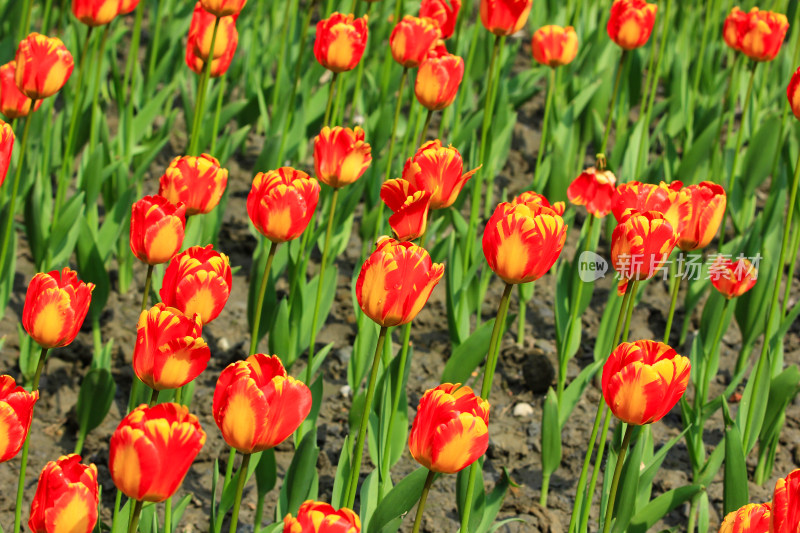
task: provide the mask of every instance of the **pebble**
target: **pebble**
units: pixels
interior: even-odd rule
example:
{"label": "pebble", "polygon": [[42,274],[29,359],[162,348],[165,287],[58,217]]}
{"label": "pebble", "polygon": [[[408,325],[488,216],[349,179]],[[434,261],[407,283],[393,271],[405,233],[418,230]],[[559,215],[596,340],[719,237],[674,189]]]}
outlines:
{"label": "pebble", "polygon": [[534,408],[530,404],[522,402],[524,403],[519,403],[514,406],[513,411],[513,416],[518,418],[527,417],[533,416],[534,412]]}
{"label": "pebble", "polygon": [[345,385],[341,387],[339,391],[342,396],[346,398],[351,396],[351,389],[349,385]]}
{"label": "pebble", "polygon": [[227,352],[230,348],[230,344],[227,338],[223,337],[222,337],[218,339],[217,343],[217,347],[220,351],[225,352]]}

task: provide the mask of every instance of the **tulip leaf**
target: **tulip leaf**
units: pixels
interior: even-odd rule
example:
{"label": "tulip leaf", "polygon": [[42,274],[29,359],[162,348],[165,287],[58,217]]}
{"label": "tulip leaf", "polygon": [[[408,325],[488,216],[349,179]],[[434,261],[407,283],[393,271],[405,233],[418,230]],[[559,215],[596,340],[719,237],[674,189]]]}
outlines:
{"label": "tulip leaf", "polygon": [[635,510],[636,497],[638,492],[642,458],[647,440],[645,436],[645,428],[636,428],[634,433],[635,445],[629,450],[624,463],[616,500],[613,531],[621,533],[626,531]]}
{"label": "tulip leaf", "polygon": [[369,523],[374,512],[379,502],[380,481],[377,469],[374,469],[367,475],[360,488],[360,503],[359,512],[362,523],[362,527],[366,532],[369,527]]}
{"label": "tulip leaf", "polygon": [[191,493],[184,495],[172,509],[172,518],[171,531],[164,533],[174,533],[178,528],[178,526],[185,510],[187,508],[193,497]]}
{"label": "tulip leaf", "polygon": [[[233,506],[238,476],[242,474],[240,469],[234,472],[229,483],[223,487],[221,500],[220,500],[217,513],[217,520],[214,525],[217,533],[221,532],[222,523],[227,513]],[[245,484],[250,478],[257,467],[263,452],[260,452],[251,454],[251,458],[247,470],[244,474],[246,475],[246,479]],[[234,454],[229,457],[233,458]]]}
{"label": "tulip leaf", "polygon": [[17,243],[18,239],[15,232],[12,232],[6,259],[4,264],[0,266],[0,273],[3,273],[0,277],[0,318],[2,317],[7,307],[13,287],[15,276],[17,249]]}
{"label": "tulip leaf", "polygon": [[488,533],[493,530],[493,524],[499,512],[508,489],[511,485],[518,486],[511,480],[506,468],[504,466],[502,475],[490,493],[486,495],[485,505],[482,519],[477,529],[477,533]]}
{"label": "tulip leaf", "polygon": [[555,472],[560,464],[562,456],[561,429],[559,422],[559,408],[557,395],[551,386],[548,391],[544,401],[542,417],[541,439],[542,451],[541,449],[542,471],[543,475],[548,477]]}
{"label": "tulip leaf", "polygon": [[378,505],[371,517],[367,533],[391,533],[397,531],[399,524],[396,519],[403,517],[417,504],[429,471],[425,468],[421,467],[412,472],[404,478],[390,491]]}
{"label": "tulip leaf", "polygon": [[[475,369],[479,368],[485,359],[488,351],[494,320],[490,320],[480,325],[462,344],[454,347],[452,353],[445,366],[441,379],[443,383],[466,383]],[[510,325],[514,322],[516,315],[508,314],[503,331],[507,331]]]}
{"label": "tulip leaf", "polygon": [[296,515],[300,506],[305,500],[314,499],[311,495],[318,475],[316,467],[319,451],[316,428],[305,434],[296,451],[282,483],[275,519],[279,520],[289,513]]}
{"label": "tulip leaf", "polygon": [[82,382],[77,402],[76,411],[79,422],[79,440],[83,440],[87,433],[100,425],[111,407],[116,391],[116,385],[110,371],[105,368],[92,368],[87,373]]}
{"label": "tulip leaf", "polygon": [[695,484],[681,487],[667,491],[654,499],[640,510],[636,512],[629,522],[627,531],[630,533],[644,533],[649,530],[663,517],[670,512],[690,499],[701,490],[701,485]]}
{"label": "tulip leaf", "polygon": [[597,360],[582,369],[576,378],[566,387],[558,404],[558,415],[559,427],[563,428],[588,385],[605,362],[604,360]]}
{"label": "tulip leaf", "polygon": [[[49,251],[51,259],[48,264],[52,267],[58,267],[66,264],[74,249],[80,232],[81,224],[57,224],[53,232],[50,236],[50,247]],[[84,193],[80,192],[71,198],[65,204],[59,217],[59,220],[68,221],[75,221],[79,220],[83,217],[84,209],[83,201]]]}
{"label": "tulip leaf", "polygon": [[331,505],[338,509],[345,505],[346,491],[351,469],[351,449],[353,448],[355,440],[355,435],[351,434],[344,440],[337,465],[336,471],[334,477],[331,499]]}
{"label": "tulip leaf", "polygon": [[276,462],[274,448],[263,451],[255,471],[258,497],[263,499],[267,493],[273,489],[277,481]]}
{"label": "tulip leaf", "polygon": [[723,508],[724,514],[734,511],[747,503],[749,499],[746,461],[744,452],[742,448],[742,440],[737,424],[732,424],[726,429],[725,444],[725,457],[723,491]]}
{"label": "tulip leaf", "polygon": [[[457,497],[456,502],[459,518],[463,517],[464,509],[469,505],[471,509],[470,521],[468,525],[469,531],[474,531],[482,521],[485,508],[485,504],[486,496],[484,488],[483,469],[484,457],[481,457],[472,465],[462,470],[457,474],[456,485],[456,493]],[[468,483],[471,468],[477,468],[473,489],[472,502],[466,503]]]}

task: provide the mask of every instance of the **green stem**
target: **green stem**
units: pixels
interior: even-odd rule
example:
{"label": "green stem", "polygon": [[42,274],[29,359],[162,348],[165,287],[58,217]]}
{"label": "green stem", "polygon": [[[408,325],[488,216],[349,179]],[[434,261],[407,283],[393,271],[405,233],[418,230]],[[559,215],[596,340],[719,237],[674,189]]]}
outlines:
{"label": "green stem", "polygon": [[[739,57],[739,54],[736,54],[733,59],[727,81],[727,87],[723,97],[723,99],[719,121],[716,135],[714,139],[714,144],[711,153],[714,158],[717,154],[717,150],[721,143],[723,125],[725,122],[725,118],[728,113],[728,106],[731,99],[732,101],[732,94],[734,75]],[[730,124],[727,131],[730,132]],[[723,153],[724,151],[724,144],[723,146]]]}
{"label": "green stem", "polygon": [[517,335],[516,344],[520,347],[522,347],[524,343],[526,318],[527,304],[527,300],[523,295],[522,286],[521,283],[518,287],[518,294],[519,304],[517,328]]}
{"label": "green stem", "polygon": [[148,265],[148,269],[146,277],[145,284],[143,290],[142,302],[141,307],[141,311],[145,311],[148,307],[149,294],[152,281],[152,277],[154,268],[154,265]]}
{"label": "green stem", "polygon": [[433,114],[434,110],[428,108],[425,121],[422,129],[420,133],[419,139],[417,145],[419,148],[423,143],[427,137],[427,133],[429,129]]}
{"label": "green stem", "polygon": [[93,153],[97,143],[97,111],[99,103],[99,98],[102,66],[105,46],[107,41],[110,29],[110,24],[106,24],[104,29],[96,58],[93,89],[90,129],[89,150],[89,154]]}
{"label": "green stem", "polygon": [[614,473],[612,480],[606,512],[603,533],[609,533],[611,525],[616,497],[619,483],[624,463],[625,456],[633,435],[634,429],[634,425],[628,425],[621,446]]}
{"label": "green stem", "polygon": [[306,384],[310,387],[312,383],[313,361],[317,331],[317,327],[324,283],[324,277],[328,259],[331,237],[338,197],[339,189],[335,188],[333,191],[329,213],[322,257],[320,267],[319,276],[311,329],[308,360],[308,365],[306,371]]}
{"label": "green stem", "polygon": [[549,118],[556,88],[556,72],[555,68],[551,68],[549,78],[542,129],[536,163],[534,170],[534,190],[540,190],[542,186],[539,181],[538,177],[544,153],[547,147]]}
{"label": "green stem", "polygon": [[48,33],[50,20],[50,16],[52,8],[52,0],[46,0],[45,5],[43,12],[42,25],[42,29],[41,34],[47,35]]}
{"label": "green stem", "polygon": [[[718,357],[722,336],[725,330],[725,322],[724,318],[731,301],[730,299],[726,299],[721,312],[720,319],[717,326],[713,342],[711,346],[711,352],[705,357],[701,366],[702,376],[701,374],[700,390],[696,391],[695,404],[695,409],[702,418],[702,408],[705,406],[711,379],[715,376],[709,375],[712,361]],[[701,420],[700,425],[700,434],[702,434],[703,421]]]}
{"label": "green stem", "polygon": [[[789,262],[789,267],[787,275],[787,281],[782,302],[781,311],[781,319],[786,316],[787,307],[792,286],[790,281],[794,279],[794,275],[797,255],[793,253]],[[794,236],[792,240],[792,244],[789,250],[796,250],[800,249],[800,225],[796,225],[799,226],[795,229]]]}
{"label": "green stem", "polygon": [[163,533],[172,533],[172,497],[170,497],[165,500],[164,517],[164,522]]}
{"label": "green stem", "polygon": [[421,523],[427,498],[432,484],[436,475],[433,471],[429,471],[420,497],[412,533],[419,533]]}
{"label": "green stem", "polygon": [[[411,321],[404,326],[403,333],[403,341],[400,353],[398,376],[394,389],[392,392],[391,406],[388,423],[389,432],[393,426],[395,414],[398,409],[403,387],[403,379],[409,350],[411,327]],[[383,448],[382,461],[380,472],[382,478],[388,477],[391,466],[390,459],[391,441],[387,438]],[[381,491],[384,484],[380,483]]]}
{"label": "green stem", "polygon": [[580,525],[577,531],[580,532],[588,531],[588,522],[594,494],[598,479],[604,454],[610,422],[612,417],[609,413],[609,409],[602,398],[599,405],[602,406],[600,414],[604,419],[603,425],[600,434],[600,440],[597,450],[597,454],[590,482],[584,496],[586,502],[583,507]]}
{"label": "green stem", "polygon": [[158,403],[159,391],[152,388],[149,403],[150,407],[154,406]]}
{"label": "green stem", "polygon": [[699,53],[697,56],[698,59],[692,85],[692,114],[694,111],[695,98],[698,93],[699,89],[700,78],[703,71],[703,62],[705,58],[705,54],[707,47],[709,31],[710,31],[712,14],[714,13],[714,9],[706,9]]}
{"label": "green stem", "polygon": [[369,415],[375,391],[378,371],[383,351],[388,328],[383,325],[380,330],[370,374],[366,397],[362,413],[360,426],[354,455],[355,461],[352,466],[349,479],[346,504],[345,507],[352,509],[355,502],[360,471],[363,455],[363,450],[366,438]]}
{"label": "green stem", "polygon": [[342,117],[343,113],[342,106],[343,98],[346,93],[345,78],[341,75],[337,81],[336,96],[335,101],[330,118],[330,123],[333,124],[342,123]]}
{"label": "green stem", "polygon": [[239,469],[235,497],[229,531],[231,533],[236,533],[237,529],[239,512],[240,508],[244,486],[247,479],[247,472],[251,455],[249,454],[244,454],[242,462]]}
{"label": "green stem", "polygon": [[628,338],[629,329],[630,329],[632,313],[635,306],[635,296],[638,288],[639,280],[634,280],[630,289],[631,293],[631,298],[629,302],[626,316],[625,325],[622,336],[622,342],[626,342]]}
{"label": "green stem", "polygon": [[[19,156],[13,182],[4,228],[4,236],[0,253],[0,271],[4,268],[12,236],[15,210],[24,160],[29,134],[30,126],[35,106],[36,100],[32,99],[31,102],[30,112],[26,118],[21,142]],[[8,271],[5,275],[9,275]]]}
{"label": "green stem", "polygon": [[601,399],[597,406],[597,410],[591,434],[577,486],[575,503],[574,503],[569,524],[568,533],[574,533],[575,529],[578,525],[577,522],[582,503],[584,499],[584,495],[587,479],[589,466],[591,462],[591,456],[593,451],[605,406],[605,402]]}
{"label": "green stem", "polygon": [[224,477],[223,486],[222,484],[223,489],[228,486],[232,477],[235,457],[236,452],[235,448],[231,447],[229,453],[228,460],[226,464],[226,469]]}
{"label": "green stem", "polygon": [[250,344],[249,355],[252,355],[256,353],[259,337],[258,333],[260,324],[263,304],[270,271],[279,242],[271,242],[267,260],[261,282],[256,307],[254,310],[253,324],[251,330],[251,340]]}
{"label": "green stem", "polygon": [[[350,121],[352,122],[358,106],[362,87],[365,61],[363,57],[359,62],[357,68],[355,85],[352,99],[352,103],[350,111]],[[367,2],[365,13],[365,16],[368,16],[371,10],[372,2]],[[354,0],[355,4],[358,0]],[[351,13],[355,13],[354,9]]]}
{"label": "green stem", "polygon": [[136,64],[138,63],[138,53],[140,44],[141,31],[145,1],[140,1],[136,9],[133,32],[131,38],[131,47],[127,58],[123,83],[123,91],[130,88],[131,94],[128,98],[132,98],[133,86],[135,79]]}
{"label": "green stem", "polygon": [[758,63],[753,61],[747,90],[743,106],[741,118],[737,135],[737,142],[733,162],[727,183],[727,195],[730,197],[732,193],[739,154],[743,143],[743,136],[745,123],[752,98],[751,97],[755,79],[755,75]]}
{"label": "green stem", "polygon": [[605,154],[607,147],[615,109],[616,101],[618,96],[624,63],[627,56],[627,51],[623,49],[617,69],[612,96],[609,108],[602,144],[599,153],[601,154]]}
{"label": "green stem", "polygon": [[21,41],[28,33],[30,25],[30,21],[33,1],[31,0],[23,0],[26,2],[23,6],[22,14],[22,18],[20,26],[18,30],[17,41]]}
{"label": "green stem", "polygon": [[329,126],[330,117],[334,98],[335,88],[337,80],[339,73],[333,73],[332,77],[329,83],[329,92],[325,112],[323,122],[323,127]]}
{"label": "green stem", "polygon": [[669,344],[669,340],[675,313],[677,301],[679,293],[680,283],[680,277],[675,273],[672,278],[671,283],[671,299],[665,330],[663,343]]}
{"label": "green stem", "polygon": [[[284,10],[284,15],[281,29],[279,55],[276,68],[275,81],[272,94],[271,107],[273,116],[276,110],[281,86],[282,85],[283,65],[286,60],[286,55],[288,36],[288,32],[291,25],[290,15],[292,11],[288,5]],[[293,0],[293,3],[299,3],[299,0]]]}
{"label": "green stem", "polygon": [[137,531],[143,504],[142,500],[136,500],[133,508],[131,512],[131,516],[128,529],[128,533],[134,533]]}
{"label": "green stem", "polygon": [[111,532],[116,531],[115,527],[117,523],[119,513],[121,505],[122,493],[118,488],[116,491],[115,501],[113,510],[112,521],[112,525]]}
{"label": "green stem", "polygon": [[223,98],[225,91],[226,83],[226,79],[223,73],[220,80],[220,86],[218,90],[218,94],[213,122],[211,145],[209,151],[212,156],[215,152],[219,130]]}
{"label": "green stem", "polygon": [[[162,9],[167,2],[167,0],[157,0],[157,8],[155,18],[155,25],[152,38],[149,49],[149,56],[147,80],[148,84],[153,79],[156,67],[156,61],[158,57],[158,53],[163,16],[163,9]],[[141,5],[144,2],[140,2]]]}
{"label": "green stem", "polygon": [[690,506],[687,525],[687,533],[694,533],[696,523],[697,515],[698,508],[701,496],[704,491],[698,491],[692,499]]}
{"label": "green stem", "polygon": [[194,121],[190,147],[189,150],[189,155],[196,155],[199,145],[200,128],[205,101],[211,76],[211,68],[221,17],[217,16],[215,20],[209,52],[209,56],[208,60],[204,62],[204,72],[200,79],[200,85],[196,102],[194,117]]}

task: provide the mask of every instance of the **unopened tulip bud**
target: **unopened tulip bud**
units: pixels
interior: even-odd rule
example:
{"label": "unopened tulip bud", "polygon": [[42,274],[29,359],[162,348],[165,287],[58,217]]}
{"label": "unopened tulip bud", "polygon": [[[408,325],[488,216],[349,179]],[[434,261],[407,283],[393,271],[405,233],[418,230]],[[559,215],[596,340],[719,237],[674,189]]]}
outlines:
{"label": "unopened tulip bud", "polygon": [[611,8],[611,12],[607,27],[608,36],[618,45],[625,50],[632,50],[645,45],[650,37],[654,26],[658,6],[654,4],[649,4],[644,0],[616,0]]}
{"label": "unopened tulip bud", "polygon": [[577,35],[573,27],[569,26],[564,28],[554,25],[548,25],[537,30],[534,34],[532,40],[532,53],[535,60],[540,64],[552,67],[562,66],[571,63],[577,55],[578,47],[578,40]]}
{"label": "unopened tulip bud", "polygon": [[30,98],[38,100],[51,96],[59,91],[65,84],[71,75],[74,67],[74,61],[72,55],[60,39],[53,37],[49,37],[36,33],[32,33],[19,43],[15,58],[16,65],[15,80],[20,91]]}
{"label": "unopened tulip bud", "polygon": [[345,15],[335,11],[330,17],[319,21],[316,30],[316,35],[313,52],[318,62],[324,67],[336,73],[352,70],[359,63],[366,47],[368,36],[367,16],[356,18],[351,14]]}

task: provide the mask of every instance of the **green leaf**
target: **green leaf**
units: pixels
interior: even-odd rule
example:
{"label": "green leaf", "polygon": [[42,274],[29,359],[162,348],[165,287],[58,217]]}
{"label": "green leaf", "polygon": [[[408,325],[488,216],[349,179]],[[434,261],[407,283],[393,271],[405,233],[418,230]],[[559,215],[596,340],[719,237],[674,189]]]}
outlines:
{"label": "green leaf", "polygon": [[503,468],[503,474],[492,490],[486,497],[483,517],[477,529],[477,533],[488,533],[494,530],[493,524],[499,512],[508,489],[512,484],[517,485],[512,482],[509,476],[506,468]]}
{"label": "green leaf", "polygon": [[465,383],[475,369],[479,367],[488,352],[494,320],[489,320],[477,328],[465,341],[454,348],[443,370],[441,381],[445,383]]}
{"label": "green leaf", "polygon": [[654,526],[660,519],[679,506],[690,499],[701,490],[701,485],[695,484],[670,490],[659,496],[653,500],[635,514],[629,523],[627,531],[630,533],[644,533]]}
{"label": "green leaf", "polygon": [[116,391],[116,385],[110,371],[104,368],[93,368],[88,371],[82,382],[76,406],[76,411],[79,423],[79,433],[85,435],[90,431],[100,425],[111,407]]}
{"label": "green leaf", "polygon": [[277,509],[276,519],[279,519],[289,513],[296,515],[300,506],[305,500],[312,499],[311,495],[317,473],[316,467],[319,451],[316,440],[317,439],[316,428],[305,435],[296,450],[293,458],[284,478],[290,480],[290,483],[284,483],[281,488],[279,502]]}
{"label": "green leaf", "polygon": [[549,476],[559,467],[562,455],[561,430],[561,426],[559,422],[559,410],[558,399],[554,390],[550,387],[545,398],[543,406],[541,437],[542,450],[541,455],[543,475]]}
{"label": "green leaf", "polygon": [[724,514],[734,511],[748,503],[749,497],[747,471],[745,455],[742,446],[742,440],[737,424],[732,424],[726,429],[725,446],[725,459],[723,489],[723,508]]}
{"label": "green leaf", "polygon": [[401,480],[385,497],[378,505],[371,518],[367,533],[387,533],[392,530],[387,527],[396,519],[405,515],[415,506],[419,499],[429,471],[425,468],[420,467]]}
{"label": "green leaf", "polygon": [[277,479],[276,464],[274,449],[268,449],[263,452],[255,470],[258,497],[263,499],[267,493],[274,488]]}

